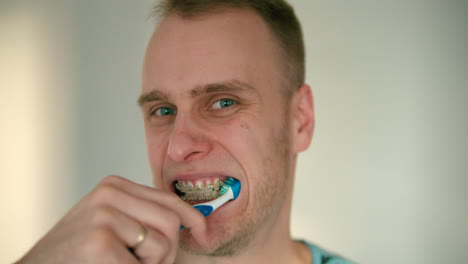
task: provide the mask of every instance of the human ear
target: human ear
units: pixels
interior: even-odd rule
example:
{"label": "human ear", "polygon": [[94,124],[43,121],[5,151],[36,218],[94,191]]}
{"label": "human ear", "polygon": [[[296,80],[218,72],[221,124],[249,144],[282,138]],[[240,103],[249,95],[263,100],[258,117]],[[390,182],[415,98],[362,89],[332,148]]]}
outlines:
{"label": "human ear", "polygon": [[308,85],[304,84],[294,93],[292,102],[293,126],[292,124],[293,132],[293,149],[294,153],[297,153],[306,150],[310,145],[314,130],[315,124],[314,108],[313,99],[313,95],[311,89]]}

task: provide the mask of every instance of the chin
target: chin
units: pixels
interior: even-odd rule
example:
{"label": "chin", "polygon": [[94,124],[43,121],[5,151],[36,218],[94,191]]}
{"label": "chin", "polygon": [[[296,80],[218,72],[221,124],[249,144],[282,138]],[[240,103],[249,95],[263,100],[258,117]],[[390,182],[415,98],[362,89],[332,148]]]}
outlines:
{"label": "chin", "polygon": [[[213,213],[213,214],[206,218],[207,222],[207,231],[209,239],[208,244],[204,246],[201,245],[195,240],[190,231],[190,229],[181,230],[179,237],[179,243],[181,248],[191,254],[198,255],[213,255],[217,251],[220,246],[224,244],[232,238],[232,234],[235,233],[232,229],[237,228],[233,225],[235,225],[235,221],[229,221],[229,219],[224,219],[218,210]],[[230,228],[226,227],[230,225]],[[222,208],[218,209],[221,211]]]}
{"label": "chin", "polygon": [[187,253],[193,255],[224,257],[228,257],[241,254],[248,246],[255,233],[255,226],[251,221],[247,221],[240,216],[235,217],[231,217],[229,221],[217,219],[215,214],[207,218],[209,242],[207,246],[201,246],[192,236],[189,229],[181,231],[179,244],[181,249]]}
{"label": "chin", "polygon": [[220,230],[212,231],[214,230],[209,230],[209,239],[208,245],[202,246],[195,240],[191,234],[189,229],[185,230],[182,230],[180,234],[179,247],[187,253],[194,255],[210,256],[219,255],[218,253],[220,245],[224,244],[226,240],[230,240],[225,237],[225,233]]}

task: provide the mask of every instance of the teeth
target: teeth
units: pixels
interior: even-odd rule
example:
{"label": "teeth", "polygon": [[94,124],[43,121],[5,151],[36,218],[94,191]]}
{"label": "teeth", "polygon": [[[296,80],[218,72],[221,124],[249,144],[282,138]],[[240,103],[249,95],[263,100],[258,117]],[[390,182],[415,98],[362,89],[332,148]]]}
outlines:
{"label": "teeth", "polygon": [[186,186],[188,190],[192,190],[194,187],[193,183],[191,182],[187,182]]}
{"label": "teeth", "polygon": [[185,183],[183,182],[177,182],[176,184],[175,182],[175,187],[180,191],[184,192],[197,191],[216,191],[220,189],[220,187],[224,185],[222,182],[218,182],[217,184],[211,184],[211,183],[204,186],[201,182],[197,182],[194,187],[192,182]]}
{"label": "teeth", "polygon": [[186,201],[195,201],[200,200],[200,201],[204,200],[208,200],[212,199],[217,198],[220,196],[219,192],[211,192],[209,193],[186,193],[186,194],[182,196],[182,199]]}
{"label": "teeth", "polygon": [[217,198],[221,196],[221,187],[225,185],[218,177],[213,179],[206,179],[203,183],[200,179],[194,183],[193,181],[179,181],[175,183],[175,188],[182,193],[181,198],[186,201],[198,201],[209,200]]}

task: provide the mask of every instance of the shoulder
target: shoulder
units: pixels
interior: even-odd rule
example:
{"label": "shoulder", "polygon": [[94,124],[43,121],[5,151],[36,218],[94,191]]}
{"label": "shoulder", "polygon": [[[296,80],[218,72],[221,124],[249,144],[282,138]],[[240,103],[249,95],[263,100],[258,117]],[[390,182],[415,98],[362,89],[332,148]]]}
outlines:
{"label": "shoulder", "polygon": [[307,245],[312,255],[313,260],[312,264],[355,264],[355,262],[350,261],[336,254],[329,252],[313,244],[303,240],[299,241]]}

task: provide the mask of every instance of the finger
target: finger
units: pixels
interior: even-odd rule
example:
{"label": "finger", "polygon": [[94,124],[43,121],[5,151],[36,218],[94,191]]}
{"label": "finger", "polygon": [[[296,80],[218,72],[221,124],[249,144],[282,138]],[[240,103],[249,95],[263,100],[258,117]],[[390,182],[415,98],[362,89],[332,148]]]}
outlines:
{"label": "finger", "polygon": [[104,207],[112,207],[125,214],[132,217],[137,221],[163,234],[171,243],[171,251],[177,250],[178,246],[178,235],[180,226],[182,222],[178,214],[172,209],[170,209],[160,204],[133,196],[113,186],[108,185],[104,186],[101,186],[89,197],[91,205],[97,208]]}
{"label": "finger", "polygon": [[138,257],[141,263],[174,263],[176,255],[176,249],[173,245],[171,241],[161,233],[151,228],[147,227],[146,239],[135,249],[135,253]]}
{"label": "finger", "polygon": [[144,229],[141,223],[124,213],[117,209],[111,206],[101,206],[94,209],[92,213],[91,221],[92,226],[96,228],[110,229],[122,243],[126,248],[130,248],[135,247],[138,240],[139,235],[143,233]]}
{"label": "finger", "polygon": [[179,216],[183,225],[187,228],[191,228],[194,237],[199,243],[204,244],[206,241],[206,219],[200,212],[184,201],[174,193],[162,191],[143,185],[138,184],[118,176],[107,176],[102,182],[101,184],[113,186],[124,192],[162,205],[175,211]]}
{"label": "finger", "polygon": [[172,244],[170,240],[162,234],[151,228],[145,226],[129,216],[110,206],[102,206],[94,210],[92,220],[92,224],[95,228],[99,228],[105,230],[112,230],[112,232],[115,236],[112,242],[119,241],[124,249],[129,249],[129,252],[133,254],[141,261],[148,263],[173,263],[167,260],[174,260],[176,253],[176,245]]}
{"label": "finger", "polygon": [[[177,244],[172,242],[166,237],[164,235],[153,229],[145,226],[138,221],[115,208],[108,206],[102,206],[93,210],[92,225],[96,228],[100,228],[106,230],[110,229],[116,236],[114,240],[120,240],[124,248],[129,250],[141,261],[145,260],[148,263],[172,263],[165,260],[174,260],[176,254]],[[175,232],[176,236],[175,242],[178,242],[178,232]]]}
{"label": "finger", "polygon": [[84,252],[83,256],[86,258],[80,260],[86,263],[125,263],[138,264],[139,262],[126,248],[125,246],[119,238],[111,228],[105,228],[101,227],[99,228],[95,228],[88,230],[86,236],[87,240],[79,247]]}
{"label": "finger", "polygon": [[120,210],[125,210],[136,219],[147,226],[151,230],[153,230],[162,234],[157,237],[162,240],[166,239],[170,242],[169,253],[174,255],[178,247],[178,242],[179,228],[181,224],[181,220],[178,214],[164,206],[153,202],[135,197],[122,192],[121,194],[115,196],[116,201],[120,201],[115,206]]}

